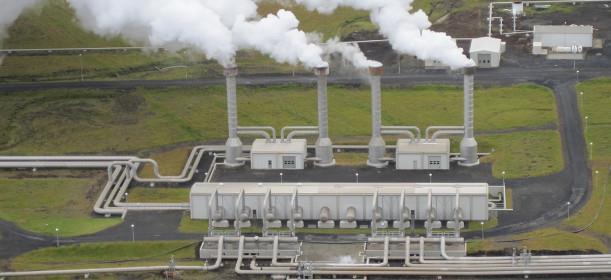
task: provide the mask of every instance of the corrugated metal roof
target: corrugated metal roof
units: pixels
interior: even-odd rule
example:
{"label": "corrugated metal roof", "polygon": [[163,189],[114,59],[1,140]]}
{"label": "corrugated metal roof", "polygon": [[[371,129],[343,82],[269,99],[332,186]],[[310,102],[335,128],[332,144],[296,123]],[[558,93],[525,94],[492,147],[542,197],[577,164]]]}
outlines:
{"label": "corrugated metal roof", "polygon": [[417,195],[428,195],[429,191],[436,195],[455,195],[457,190],[464,195],[488,195],[488,189],[489,185],[486,183],[380,183],[303,183],[303,184],[291,183],[195,183],[191,189],[191,195],[208,195],[218,190],[220,194],[239,194],[243,188],[246,194],[255,195],[265,195],[270,189],[274,195],[292,195],[296,188],[299,194],[308,195],[370,195],[377,191],[381,195],[400,195],[404,189],[406,194]]}
{"label": "corrugated metal roof", "polygon": [[535,25],[533,29],[535,33],[547,33],[568,34],[593,34],[593,26],[589,25]]}
{"label": "corrugated metal roof", "polygon": [[279,139],[274,142],[268,142],[264,139],[256,139],[253,143],[251,149],[251,154],[268,154],[272,153],[276,154],[278,153],[295,154],[293,153],[301,154],[307,152],[307,139],[292,139],[291,142],[281,142]]}
{"label": "corrugated metal roof", "polygon": [[408,139],[399,139],[397,142],[397,152],[400,154],[448,154],[450,151],[450,139],[436,139],[435,142],[426,142],[425,140],[421,140],[414,142]]}
{"label": "corrugated metal roof", "polygon": [[501,46],[502,42],[501,39],[490,37],[479,37],[481,38],[476,38],[472,39],[470,49],[470,53],[476,52],[479,51],[487,51],[491,52],[498,53],[500,54],[502,51]]}

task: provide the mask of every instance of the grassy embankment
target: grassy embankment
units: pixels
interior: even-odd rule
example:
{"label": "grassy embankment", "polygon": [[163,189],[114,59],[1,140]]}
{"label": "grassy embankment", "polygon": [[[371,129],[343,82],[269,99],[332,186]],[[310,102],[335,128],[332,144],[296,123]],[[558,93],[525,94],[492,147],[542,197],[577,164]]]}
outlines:
{"label": "grassy embankment", "polygon": [[[607,190],[609,186],[609,168],[611,164],[611,134],[609,134],[611,115],[611,78],[601,78],[580,83],[577,87],[577,92],[584,92],[583,98],[578,94],[577,98],[581,111],[582,118],[589,117],[588,127],[583,129],[588,142],[593,142],[591,153],[593,157],[590,163],[593,181],[593,191],[587,204],[579,211],[563,222],[561,225],[515,236],[497,238],[483,242],[474,242],[469,247],[470,252],[481,250],[497,250],[514,246],[514,247],[527,246],[531,249],[538,250],[544,249],[551,250],[596,250],[600,252],[608,252],[607,240],[611,237],[611,191]],[[493,240],[518,240],[520,239],[528,239],[520,242],[496,243]],[[584,229],[578,233],[573,232]],[[598,170],[598,174],[594,173]]]}
{"label": "grassy embankment", "polygon": [[[59,229],[59,236],[73,236],[93,233],[122,222],[119,218],[111,218],[105,219],[95,218],[91,215],[93,202],[97,199],[99,185],[97,187],[99,177],[89,172],[83,174],[63,172],[55,172],[51,175],[61,177],[59,178],[45,178],[51,174],[42,171],[38,171],[35,178],[30,172],[0,172],[0,219],[9,221],[26,230],[49,235],[56,235],[55,228]],[[68,175],[71,178],[60,178]]]}

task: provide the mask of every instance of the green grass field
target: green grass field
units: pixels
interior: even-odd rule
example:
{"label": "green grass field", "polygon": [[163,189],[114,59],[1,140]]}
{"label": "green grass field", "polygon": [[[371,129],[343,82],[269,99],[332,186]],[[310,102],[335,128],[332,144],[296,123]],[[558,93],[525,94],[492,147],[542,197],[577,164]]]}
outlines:
{"label": "green grass field", "polygon": [[198,241],[169,241],[151,242],[139,241],[134,243],[130,242],[88,243],[74,245],[62,246],[58,248],[52,247],[35,250],[19,256],[11,260],[10,265],[12,269],[19,270],[32,270],[51,269],[74,268],[85,268],[127,266],[152,265],[167,265],[173,254],[178,264],[196,265],[203,263],[195,259],[195,248]]}
{"label": "green grass field", "polygon": [[[129,93],[110,90],[57,90],[18,94],[0,94],[0,127],[7,132],[0,137],[0,151],[7,154],[121,153],[146,150],[161,147],[169,144],[221,140],[226,134],[225,116],[225,93],[221,86],[194,89],[176,88],[152,90],[136,90]],[[552,94],[547,88],[529,85],[519,85],[514,87],[479,89],[476,109],[476,129],[480,132],[489,132],[554,125],[556,121],[556,111]],[[316,121],[316,96],[314,87],[290,86],[269,87],[243,87],[239,89],[240,124],[245,125],[271,125],[278,129],[287,125],[313,125]],[[385,125],[417,125],[423,129],[430,125],[461,125],[462,106],[455,106],[463,101],[460,88],[444,86],[422,86],[408,89],[385,88],[383,121]],[[330,117],[330,129],[332,137],[365,136],[369,134],[369,89],[365,87],[345,87],[333,86],[329,88]],[[424,108],[438,108],[430,111]]]}
{"label": "green grass field", "polygon": [[9,178],[12,174],[2,173],[0,179],[0,219],[13,222],[20,227],[26,230],[55,236],[55,228],[59,228],[59,236],[73,236],[93,233],[117,224],[122,221],[118,218],[101,218],[91,216],[94,201],[97,197],[98,192],[93,188],[98,178]]}
{"label": "green grass field", "polygon": [[[593,191],[587,204],[559,226],[511,237],[502,237],[497,239],[510,239],[531,238],[530,240],[522,242],[520,246],[525,245],[532,249],[565,250],[585,250],[592,249],[602,252],[607,252],[606,240],[611,237],[611,189],[605,192],[605,188],[609,188],[610,175],[608,170],[611,165],[611,137],[608,132],[610,127],[611,111],[611,78],[600,78],[580,83],[577,87],[577,96],[581,110],[582,117],[589,116],[589,121],[586,135],[589,141],[593,142],[593,160],[590,164],[593,171]],[[495,250],[507,248],[507,244],[494,242],[487,240],[483,242],[479,241],[469,244],[469,251],[473,252],[481,250]],[[577,235],[571,232],[582,228],[586,230]],[[583,99],[578,92],[584,92]],[[598,170],[598,175],[594,172]]]}
{"label": "green grass field", "polygon": [[169,203],[188,202],[190,189],[188,188],[178,188],[148,187],[136,187],[128,189],[128,202],[142,202],[165,203]]}
{"label": "green grass field", "polygon": [[[572,233],[556,228],[546,228],[531,232],[515,235],[488,239],[480,240],[473,240],[468,243],[468,253],[471,254],[476,252],[489,251],[495,251],[514,248],[520,250],[525,246],[530,250],[545,250],[568,251],[582,251],[595,250],[602,253],[608,253],[608,248],[600,239],[584,234],[578,234]],[[505,242],[510,240],[517,240],[514,242]]]}

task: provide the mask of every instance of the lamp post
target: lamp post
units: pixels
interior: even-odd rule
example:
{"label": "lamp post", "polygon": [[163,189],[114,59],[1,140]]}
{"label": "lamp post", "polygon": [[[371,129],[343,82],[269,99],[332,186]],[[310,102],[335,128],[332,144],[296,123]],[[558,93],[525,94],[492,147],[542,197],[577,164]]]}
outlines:
{"label": "lamp post", "polygon": [[56,235],[56,247],[59,247],[60,246],[59,239],[59,228],[56,227],[55,229]]}
{"label": "lamp post", "polygon": [[359,182],[359,173],[357,173],[359,172],[355,173],[356,181],[357,185]]}
{"label": "lamp post", "polygon": [[585,116],[584,118],[585,122],[585,127],[584,132],[585,130],[585,137],[587,142],[588,138],[588,126],[589,116]]}
{"label": "lamp post", "polygon": [[582,92],[580,92],[580,111],[583,112],[583,97],[584,93]]}
{"label": "lamp post", "polygon": [[595,172],[594,183],[594,185],[595,187],[598,180],[598,176],[599,172],[597,169]]}
{"label": "lamp post", "polygon": [[590,160],[593,160],[593,142],[591,142],[589,143],[590,149]]}
{"label": "lamp post", "polygon": [[566,203],[567,207],[567,219],[569,219],[570,215],[570,208],[571,202],[569,201]]}
{"label": "lamp post", "polygon": [[280,177],[280,183],[283,184],[283,173],[281,172],[279,173]]}
{"label": "lamp post", "polygon": [[432,184],[432,173],[429,173],[429,183]]}
{"label": "lamp post", "polygon": [[576,70],[577,83],[579,83],[579,75],[580,71],[578,70]]}
{"label": "lamp post", "polygon": [[481,228],[481,239],[484,240],[484,222],[482,222],[484,221],[480,222]]}
{"label": "lamp post", "polygon": [[80,68],[80,78],[81,82],[84,81],[83,67],[82,54],[79,54]]}
{"label": "lamp post", "polygon": [[124,193],[125,201],[126,202],[128,202],[128,192],[126,192]]}
{"label": "lamp post", "polygon": [[506,173],[505,171],[502,171],[502,175],[503,185],[504,187],[506,185],[505,181],[505,177]]}
{"label": "lamp post", "polygon": [[135,225],[133,224],[131,224],[132,241],[133,242],[135,242]]}

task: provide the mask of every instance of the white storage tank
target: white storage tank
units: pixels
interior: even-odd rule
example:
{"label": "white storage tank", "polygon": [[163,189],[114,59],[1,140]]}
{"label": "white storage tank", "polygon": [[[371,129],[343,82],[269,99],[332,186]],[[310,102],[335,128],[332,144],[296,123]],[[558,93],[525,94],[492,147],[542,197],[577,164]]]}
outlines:
{"label": "white storage tank", "polygon": [[428,141],[423,139],[417,141],[413,141],[410,139],[400,139],[397,141],[396,156],[396,169],[405,170],[449,170],[450,143],[450,139],[437,139]]}
{"label": "white storage tank", "polygon": [[265,139],[256,139],[253,143],[251,149],[251,169],[304,169],[304,163],[307,156],[307,143],[306,139],[292,139],[289,141],[281,141],[277,140],[272,142]]}

